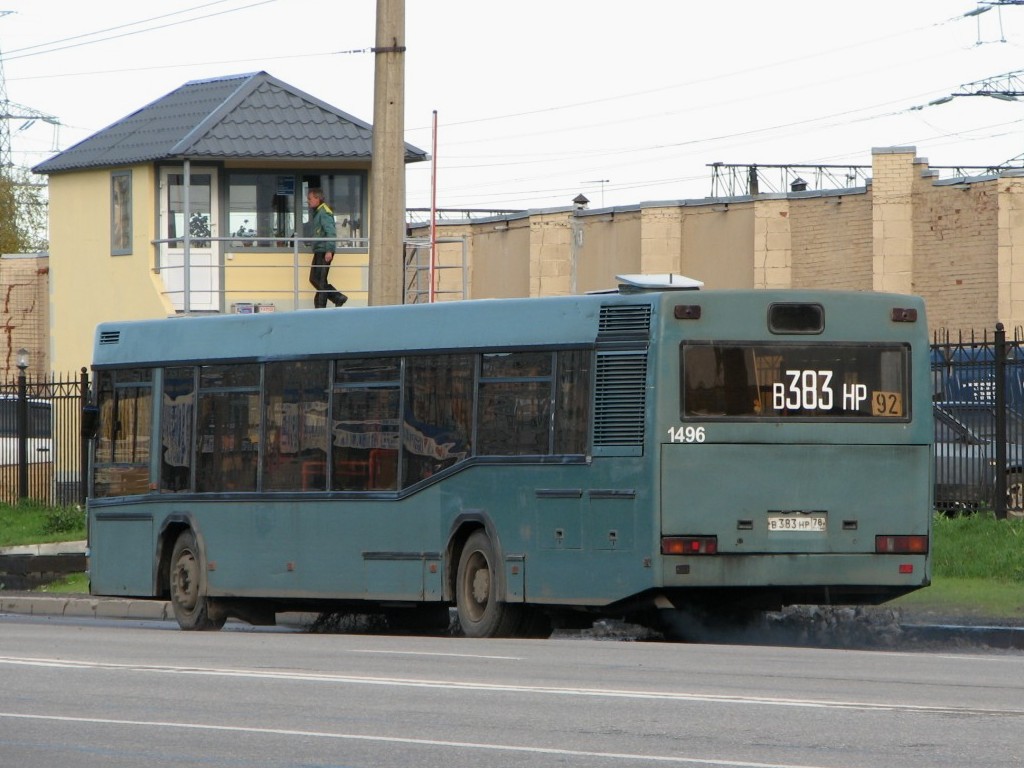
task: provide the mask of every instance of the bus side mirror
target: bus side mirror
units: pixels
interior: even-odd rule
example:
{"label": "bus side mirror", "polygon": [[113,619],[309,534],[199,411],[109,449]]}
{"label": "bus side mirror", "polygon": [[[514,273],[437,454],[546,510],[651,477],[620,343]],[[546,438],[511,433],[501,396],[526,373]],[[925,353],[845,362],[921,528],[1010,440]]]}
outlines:
{"label": "bus side mirror", "polygon": [[94,439],[97,434],[99,423],[99,409],[95,406],[87,406],[82,407],[81,420],[81,438],[89,440]]}

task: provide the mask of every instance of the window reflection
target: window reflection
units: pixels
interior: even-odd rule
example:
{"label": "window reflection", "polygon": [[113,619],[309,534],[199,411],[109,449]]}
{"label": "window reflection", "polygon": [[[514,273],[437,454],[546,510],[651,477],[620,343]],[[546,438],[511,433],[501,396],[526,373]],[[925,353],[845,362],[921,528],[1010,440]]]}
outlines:
{"label": "window reflection", "polygon": [[263,490],[326,490],[327,403],[328,363],[324,361],[266,363],[264,390],[266,440],[263,453]]}
{"label": "window reflection", "polygon": [[[592,350],[422,355],[275,362],[168,367],[164,369],[160,396],[160,489],[162,493],[268,491],[394,491],[409,487],[474,456],[585,455],[589,433]],[[100,423],[94,454],[94,482],[96,496],[149,492],[152,403],[151,370],[133,368],[98,372],[96,384]]]}
{"label": "window reflection", "polygon": [[260,422],[259,393],[259,366],[254,364],[240,365],[214,365],[201,367],[199,401],[197,419],[197,444],[196,491],[253,491],[257,489]]}
{"label": "window reflection", "polygon": [[161,490],[165,492],[178,492],[190,490],[191,486],[193,424],[195,404],[195,371],[191,366],[165,369],[161,408]]}
{"label": "window reflection", "polygon": [[405,408],[402,439],[403,455],[403,486],[413,484],[471,456],[471,441],[474,356],[468,355],[433,355],[411,357],[406,360],[405,378]]}
{"label": "window reflection", "polygon": [[332,490],[395,490],[398,486],[400,359],[395,357],[347,359],[336,361],[332,438]]}
{"label": "window reflection", "polygon": [[479,401],[478,451],[482,455],[543,455],[552,453],[550,438],[552,390],[552,370],[553,352],[529,351],[482,355]]}
{"label": "window reflection", "polygon": [[99,411],[99,426],[94,455],[94,493],[97,497],[146,493],[149,489],[149,465],[152,428],[152,389],[149,382],[151,371],[143,369],[127,369],[122,371],[100,372],[97,381],[97,404]]}

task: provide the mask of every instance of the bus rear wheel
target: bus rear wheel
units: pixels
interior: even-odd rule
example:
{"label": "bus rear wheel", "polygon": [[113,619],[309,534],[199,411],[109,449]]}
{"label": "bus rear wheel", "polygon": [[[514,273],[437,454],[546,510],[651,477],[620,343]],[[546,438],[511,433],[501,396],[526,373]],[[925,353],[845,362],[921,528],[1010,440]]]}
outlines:
{"label": "bus rear wheel", "polygon": [[502,602],[497,598],[496,554],[489,537],[479,529],[469,536],[459,559],[456,582],[456,603],[458,619],[464,635],[475,638],[513,636],[520,627],[523,617],[522,607]]}
{"label": "bus rear wheel", "polygon": [[206,595],[206,586],[205,575],[201,567],[201,557],[194,533],[190,530],[186,530],[177,537],[172,552],[169,569],[169,579],[171,603],[175,617],[182,630],[220,630],[225,623],[226,615],[215,607]]}

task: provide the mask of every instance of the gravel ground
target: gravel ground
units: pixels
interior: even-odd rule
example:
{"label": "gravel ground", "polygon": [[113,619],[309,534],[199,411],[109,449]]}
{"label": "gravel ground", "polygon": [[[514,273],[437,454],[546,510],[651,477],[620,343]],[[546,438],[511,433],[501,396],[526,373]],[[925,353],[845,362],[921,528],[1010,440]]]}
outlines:
{"label": "gravel ground", "polygon": [[[687,642],[853,649],[879,649],[913,651],[993,650],[1024,651],[1024,629],[1004,619],[990,620],[975,616],[966,621],[962,618],[883,607],[794,606],[781,611],[762,614],[751,623],[742,627],[705,626],[691,619],[684,619],[670,636],[643,626],[612,620],[598,620],[591,628],[580,630],[556,630],[552,637],[592,639],[617,642],[661,642],[671,639],[681,639]],[[322,614],[309,629],[314,632],[375,633],[390,631],[383,617],[371,615]],[[460,634],[453,610],[451,624],[445,634],[456,636]]]}

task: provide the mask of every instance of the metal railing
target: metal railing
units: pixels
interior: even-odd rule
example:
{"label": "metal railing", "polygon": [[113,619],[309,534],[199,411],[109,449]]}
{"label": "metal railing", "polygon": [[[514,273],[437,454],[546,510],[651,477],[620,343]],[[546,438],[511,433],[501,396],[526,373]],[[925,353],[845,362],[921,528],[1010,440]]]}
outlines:
{"label": "metal railing", "polygon": [[[177,312],[247,312],[290,310],[312,307],[315,290],[309,280],[313,243],[330,242],[337,244],[329,275],[332,284],[349,296],[350,306],[369,304],[369,242],[367,238],[333,238],[236,236],[227,237],[173,238],[152,240],[155,250],[153,271],[163,277],[163,292]],[[405,241],[402,293],[405,303],[422,303],[429,300],[465,298],[468,292],[466,238],[440,238],[438,245],[457,244],[461,247],[448,248],[445,262],[431,266],[429,240],[409,239]]]}
{"label": "metal railing", "polygon": [[155,250],[153,271],[165,277],[163,295],[167,296],[176,310],[188,314],[196,311],[229,312],[240,306],[254,307],[259,304],[293,310],[313,306],[314,288],[308,281],[313,244],[320,242],[335,242],[335,257],[330,266],[331,280],[356,303],[368,303],[368,264],[361,258],[354,264],[352,257],[366,257],[369,245],[367,238],[335,238],[235,236],[227,237],[183,237],[152,240]]}

